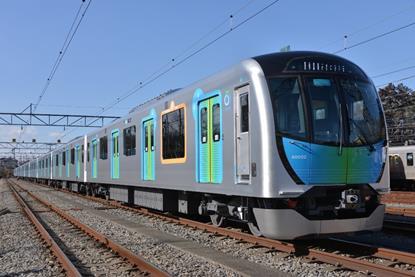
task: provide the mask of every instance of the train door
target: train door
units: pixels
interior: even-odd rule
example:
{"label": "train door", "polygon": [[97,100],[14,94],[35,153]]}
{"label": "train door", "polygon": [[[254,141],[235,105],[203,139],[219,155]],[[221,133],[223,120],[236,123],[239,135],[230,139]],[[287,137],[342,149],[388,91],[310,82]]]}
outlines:
{"label": "train door", "polygon": [[142,148],[143,154],[142,152],[143,157],[142,162],[142,172],[143,180],[155,180],[155,158],[154,135],[154,119],[150,119],[143,122],[142,130],[143,138],[142,137],[143,144]]}
{"label": "train door", "polygon": [[119,177],[120,164],[119,163],[119,131],[117,130],[113,130],[112,133],[111,152],[112,156],[111,157],[111,178],[114,179],[118,179]]}
{"label": "train door", "polygon": [[222,142],[221,139],[222,131],[221,105],[219,96],[215,96],[199,102],[198,109],[198,165],[198,182],[203,183],[221,183],[223,174]]}
{"label": "train door", "polygon": [[76,178],[78,179],[80,176],[80,147],[81,146],[77,145],[75,147],[75,168]]}
{"label": "train door", "polygon": [[92,150],[91,166],[92,178],[97,178],[97,154],[98,146],[97,139],[93,139],[95,140],[92,140],[92,147],[91,152]]}
{"label": "train door", "polygon": [[251,177],[251,171],[250,164],[251,166],[250,145],[250,124],[249,85],[242,87],[237,89],[235,94],[236,102],[235,113],[236,143],[235,141],[236,149],[236,178],[238,183],[250,183]]}

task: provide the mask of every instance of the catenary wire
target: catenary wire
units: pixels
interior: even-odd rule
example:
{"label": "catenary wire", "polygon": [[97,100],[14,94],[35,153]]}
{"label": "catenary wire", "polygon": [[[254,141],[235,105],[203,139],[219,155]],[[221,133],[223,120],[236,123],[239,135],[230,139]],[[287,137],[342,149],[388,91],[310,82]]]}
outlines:
{"label": "catenary wire", "polygon": [[356,47],[363,45],[370,42],[389,35],[391,34],[402,30],[413,26],[415,25],[415,22],[412,22],[408,24],[394,29],[377,35],[365,40],[359,42],[347,47],[345,47],[334,52],[331,53],[336,54],[337,54]]}
{"label": "catenary wire", "polygon": [[382,87],[387,85],[391,83],[395,83],[407,80],[414,78],[415,78],[415,74],[413,75],[411,75],[397,80],[391,81],[390,82],[379,85],[376,85],[376,88]]}
{"label": "catenary wire", "polygon": [[84,4],[85,0],[83,0],[78,10],[70,28],[65,39],[64,44],[63,44],[55,62],[48,77],[40,95],[37,100],[34,106],[34,111],[36,110],[39,103],[40,103],[48,88],[66,53],[78,30],[92,1],[93,0],[89,0],[89,1],[86,7],[82,13],[79,19],[79,15],[81,11]]}
{"label": "catenary wire", "polygon": [[410,66],[398,69],[384,73],[372,76],[370,77],[373,79],[386,76],[391,74],[396,73],[403,71],[404,71],[415,68],[415,65],[411,66]]}
{"label": "catenary wire", "polygon": [[348,38],[371,28],[387,21],[391,19],[395,18],[399,15],[404,13],[407,12],[415,7],[415,5],[411,5],[391,15],[384,17],[377,21],[350,33],[344,34],[343,38],[338,39],[324,45],[318,48],[320,50],[327,47],[339,42],[344,41],[344,36]]}
{"label": "catenary wire", "polygon": [[[266,6],[257,11],[233,27],[218,36],[204,45],[183,58],[179,61],[169,67],[165,70],[159,73],[152,78],[145,82],[140,82],[140,84],[121,97],[118,97],[114,103],[108,105],[102,110],[100,114],[101,114],[118,104],[122,101],[131,96],[163,76],[178,66],[182,64],[201,52],[224,37],[228,35],[233,31],[239,28],[271,7],[279,2],[281,0],[274,0],[266,5]],[[62,136],[61,135],[61,139],[63,138],[73,131],[73,129]]]}

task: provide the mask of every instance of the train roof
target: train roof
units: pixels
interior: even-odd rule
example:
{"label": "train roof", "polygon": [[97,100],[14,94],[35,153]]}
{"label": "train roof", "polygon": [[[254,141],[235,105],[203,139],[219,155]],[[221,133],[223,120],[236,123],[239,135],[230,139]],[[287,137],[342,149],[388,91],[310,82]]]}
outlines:
{"label": "train roof", "polygon": [[[266,76],[274,76],[282,73],[305,72],[310,73],[323,72],[327,73],[352,74],[364,79],[368,79],[368,77],[362,69],[347,59],[331,54],[314,51],[292,51],[286,52],[272,53],[253,57],[260,65]],[[303,68],[306,67],[305,63],[310,64],[312,68]]]}

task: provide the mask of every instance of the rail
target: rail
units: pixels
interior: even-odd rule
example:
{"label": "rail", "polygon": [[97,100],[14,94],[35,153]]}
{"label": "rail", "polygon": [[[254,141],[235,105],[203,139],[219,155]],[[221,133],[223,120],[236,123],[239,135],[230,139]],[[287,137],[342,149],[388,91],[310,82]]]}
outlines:
{"label": "rail", "polygon": [[159,269],[139,256],[100,233],[91,228],[65,212],[56,206],[25,189],[16,183],[13,184],[18,187],[23,191],[24,191],[37,201],[41,203],[56,213],[62,218],[69,222],[76,227],[95,240],[101,243],[118,255],[122,257],[135,266],[145,275],[150,276],[170,276],[167,273]]}
{"label": "rail", "polygon": [[[167,215],[144,208],[140,207],[132,207],[123,205],[116,201],[106,200],[90,196],[86,196],[61,189],[61,191],[83,198],[84,198],[106,205],[130,211],[151,217],[160,219],[164,221],[189,227],[220,235],[267,248],[295,255],[303,256],[309,259],[334,265],[337,267],[342,268],[376,274],[378,276],[415,276],[415,272],[391,267],[394,263],[390,266],[374,263],[359,259],[305,247],[297,244],[260,237],[234,230],[223,228],[177,216]],[[402,259],[401,261],[406,263],[415,264],[415,256],[414,254],[370,246],[374,257],[389,258],[394,261],[398,259]],[[365,245],[361,244],[358,246],[362,247]]]}

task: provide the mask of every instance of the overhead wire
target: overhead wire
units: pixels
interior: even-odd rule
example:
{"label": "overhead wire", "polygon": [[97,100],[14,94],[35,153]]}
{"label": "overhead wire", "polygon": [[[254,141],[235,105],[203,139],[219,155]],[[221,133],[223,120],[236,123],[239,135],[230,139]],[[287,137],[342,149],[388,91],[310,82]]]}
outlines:
{"label": "overhead wire", "polygon": [[345,46],[345,47],[334,52],[331,53],[336,54],[337,54],[351,49],[368,43],[378,39],[389,35],[402,30],[406,29],[415,25],[415,21],[408,24],[391,30],[377,35],[365,40],[361,41],[350,46]]}
{"label": "overhead wire", "polygon": [[110,105],[105,108],[105,111],[109,109],[127,98],[131,96],[146,86],[152,83],[166,74],[178,66],[182,64],[207,48],[224,37],[228,35],[233,31],[237,29],[245,24],[260,14],[280,1],[281,0],[275,0],[270,3],[241,22],[223,33],[217,37],[207,43],[198,49],[189,54],[179,61],[170,66],[169,68],[156,75],[156,76],[143,83],[124,96],[117,99],[116,103]]}
{"label": "overhead wire", "polygon": [[411,66],[410,66],[398,69],[384,73],[372,76],[370,77],[373,79],[377,78],[382,77],[396,73],[404,71],[415,68],[415,65]]}
{"label": "overhead wire", "polygon": [[[173,59],[150,75],[144,82],[142,81],[136,86],[128,91],[124,94],[119,97],[112,103],[106,106],[102,109],[101,114],[110,109],[124,100],[129,97],[133,95],[145,87],[152,83],[166,74],[175,68],[188,60],[199,53],[244,24],[263,12],[281,0],[275,0],[258,11],[238,24],[207,43],[200,48],[189,54],[179,61],[174,58]],[[366,44],[370,42],[389,35],[402,30],[406,29],[415,25],[415,22],[411,22],[411,23],[377,35],[365,40],[361,41],[350,46],[346,46],[343,48],[332,53],[337,54],[356,47]],[[405,80],[410,79],[415,77],[415,75],[406,77],[392,82],[396,82]],[[217,29],[225,23],[222,22],[212,30],[212,32]],[[370,27],[363,28],[355,33],[362,31]],[[69,134],[67,132],[62,138]],[[171,66],[168,65],[174,62]],[[211,35],[209,33],[205,35]],[[167,69],[162,69],[167,67]],[[382,20],[385,21],[386,19]],[[198,43],[199,41],[195,42]],[[177,56],[180,57],[181,55]]]}
{"label": "overhead wire", "polygon": [[174,57],[160,67],[143,80],[145,82],[150,79],[155,75],[160,72],[171,64],[173,63],[181,57],[199,44],[208,37],[218,30],[223,26],[229,22],[229,19],[233,19],[234,17],[245,9],[250,5],[257,0],[250,0],[245,4],[234,12],[229,15],[229,18],[227,18],[222,21],[203,35],[198,39],[192,43],[186,48]]}
{"label": "overhead wire", "polygon": [[387,21],[391,19],[395,18],[399,15],[409,11],[411,9],[415,7],[415,5],[411,5],[391,15],[386,16],[377,21],[350,33],[345,34],[343,37],[326,44],[318,48],[318,49],[322,49],[339,42],[344,41],[345,38],[349,39],[350,37],[367,30],[371,28]]}
{"label": "overhead wire", "polygon": [[76,15],[68,32],[65,39],[64,43],[61,48],[56,59],[54,64],[49,74],[45,84],[39,97],[37,101],[34,106],[34,111],[36,110],[38,105],[41,101],[46,92],[62,61],[65,55],[79,28],[92,1],[93,0],[89,0],[87,6],[83,11],[79,19],[79,15],[81,11],[84,4],[85,0],[82,0],[81,4],[77,11]]}
{"label": "overhead wire", "polygon": [[413,75],[412,75],[396,80],[385,83],[380,85],[376,85],[376,88],[382,87],[387,85],[391,83],[395,83],[400,82],[414,78],[415,78],[415,74]]}
{"label": "overhead wire", "polygon": [[[49,86],[59,67],[65,55],[79,28],[92,1],[93,0],[89,0],[89,1],[86,7],[83,11],[79,20],[78,19],[83,7],[85,0],[82,0],[81,4],[77,10],[75,17],[72,22],[71,26],[66,36],[63,44],[54,63],[43,88],[36,102],[33,106],[33,112],[35,112],[39,104],[46,93]],[[23,135],[25,131],[24,127],[22,127],[18,137],[19,141]]]}
{"label": "overhead wire", "polygon": [[[201,47],[187,55],[179,61],[176,60],[173,64],[164,70],[152,75],[153,77],[144,82],[139,82],[139,84],[130,90],[126,93],[119,97],[112,103],[106,106],[100,113],[101,114],[110,109],[124,100],[129,97],[133,95],[147,86],[160,78],[172,70],[190,59],[204,50],[224,37],[228,35],[233,31],[239,28],[279,2],[281,0],[274,0],[265,6],[257,11],[253,14],[246,18],[242,21],[221,34]],[[63,138],[73,131],[73,129],[60,137]]]}

